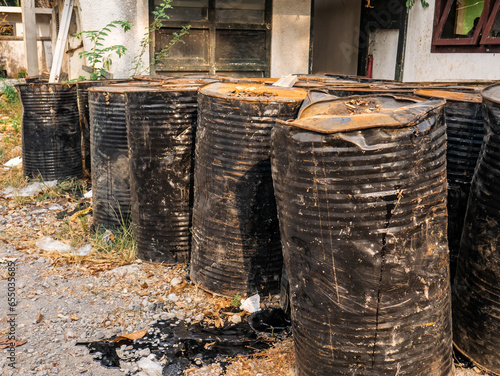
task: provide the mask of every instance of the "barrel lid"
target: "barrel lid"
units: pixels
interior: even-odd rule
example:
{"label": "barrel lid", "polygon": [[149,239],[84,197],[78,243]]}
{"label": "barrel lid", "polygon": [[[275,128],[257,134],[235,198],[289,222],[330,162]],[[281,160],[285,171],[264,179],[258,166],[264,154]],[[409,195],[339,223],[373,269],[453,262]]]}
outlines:
{"label": "barrel lid", "polygon": [[278,121],[299,128],[325,134],[329,134],[384,127],[397,128],[412,126],[426,117],[428,113],[445,105],[444,99],[434,99],[423,101],[414,98],[390,96],[355,96],[314,103],[303,111],[300,118],[296,120]]}
{"label": "barrel lid", "polygon": [[445,99],[451,101],[465,102],[476,103],[481,103],[481,98],[480,94],[450,90],[434,89],[415,89],[415,94],[423,97],[430,98],[440,98]]}
{"label": "barrel lid", "polygon": [[484,89],[481,93],[481,94],[483,98],[496,103],[500,103],[500,84],[496,84],[488,87]]}
{"label": "barrel lid", "polygon": [[306,97],[307,91],[299,88],[285,88],[272,86],[248,84],[222,83],[214,83],[200,88],[200,93],[205,95],[228,99],[232,99],[241,101],[260,102],[277,102],[302,101]]}
{"label": "barrel lid", "polygon": [[143,82],[141,83],[135,83],[119,84],[107,86],[95,87],[90,88],[89,91],[93,92],[106,93],[111,93],[124,94],[134,92],[151,92],[174,91],[197,91],[201,85],[197,84],[169,84],[149,83]]}

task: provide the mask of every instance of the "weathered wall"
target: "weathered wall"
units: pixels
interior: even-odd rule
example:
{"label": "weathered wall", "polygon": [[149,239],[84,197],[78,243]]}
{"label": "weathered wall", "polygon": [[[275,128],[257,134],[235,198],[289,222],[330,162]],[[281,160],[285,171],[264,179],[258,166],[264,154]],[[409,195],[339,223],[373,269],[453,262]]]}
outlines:
{"label": "weathered wall", "polygon": [[496,53],[431,53],[431,45],[435,4],[435,0],[429,0],[430,8],[424,9],[417,3],[410,12],[403,80],[407,82],[414,81],[455,80],[479,80],[483,79],[494,80],[500,79],[500,54]]}
{"label": "weathered wall", "polygon": [[289,74],[307,74],[309,70],[310,34],[311,10],[311,0],[273,0],[271,63],[271,77],[278,77]]}
{"label": "weathered wall", "polygon": [[361,2],[357,1],[333,0],[314,0],[313,25],[313,56],[312,73],[329,73],[353,75],[357,74]]}
{"label": "weathered wall", "polygon": [[378,29],[370,33],[370,39],[369,54],[373,54],[373,73],[372,77],[376,79],[385,79],[394,80],[396,68],[399,36],[399,29]]}
{"label": "weathered wall", "polygon": [[[84,41],[84,48],[80,47],[83,41],[73,36],[75,32],[94,30],[99,30],[110,22],[117,20],[125,20],[130,22],[132,29],[125,33],[122,29],[116,28],[109,35],[104,42],[104,46],[121,45],[127,47],[127,53],[122,58],[112,54],[112,65],[110,70],[114,78],[129,78],[134,57],[138,55],[140,48],[140,41],[148,24],[148,4],[146,0],[141,1],[127,0],[109,0],[98,2],[94,0],[75,0],[76,14],[73,16],[69,34],[66,57],[63,63],[63,72],[69,72],[69,78],[75,78],[81,75],[88,77],[88,73],[82,70],[82,65],[89,65],[84,60],[79,58],[79,53],[85,49],[90,49],[89,41]],[[58,0],[59,10],[62,16],[64,0]],[[55,32],[55,25],[53,34],[54,46],[57,36]],[[149,62],[149,50],[145,58]]]}
{"label": "weathered wall", "polygon": [[[0,64],[4,64],[7,72],[8,76],[13,76],[26,67],[23,36],[22,17],[22,13],[5,13],[5,21],[14,26],[15,36],[0,36]],[[40,73],[48,73],[52,62],[52,45],[50,39],[50,22],[51,16],[44,14],[37,14],[36,16],[38,41],[37,42],[38,63]]]}

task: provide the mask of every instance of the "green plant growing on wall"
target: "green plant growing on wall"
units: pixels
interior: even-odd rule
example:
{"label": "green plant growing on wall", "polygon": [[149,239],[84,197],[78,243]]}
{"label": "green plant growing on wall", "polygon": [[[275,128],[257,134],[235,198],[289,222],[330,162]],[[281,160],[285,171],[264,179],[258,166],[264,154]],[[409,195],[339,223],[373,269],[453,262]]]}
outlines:
{"label": "green plant growing on wall", "polygon": [[109,35],[113,28],[121,27],[125,33],[131,28],[130,23],[127,21],[116,20],[111,22],[100,30],[85,31],[75,34],[78,38],[86,38],[90,40],[91,48],[79,53],[80,58],[85,57],[91,69],[90,76],[90,80],[96,80],[102,78],[106,78],[106,74],[109,70],[112,64],[112,60],[111,56],[115,54],[120,58],[126,53],[127,48],[122,45],[113,45],[106,48],[103,43]]}
{"label": "green plant growing on wall", "polygon": [[153,22],[148,26],[140,43],[141,50],[135,58],[133,62],[133,67],[131,70],[133,76],[148,73],[150,73],[151,67],[157,64],[157,62],[166,57],[173,46],[179,42],[186,43],[181,39],[184,35],[189,34],[190,25],[183,27],[178,33],[176,32],[172,33],[172,38],[159,52],[155,53],[149,65],[145,66],[144,56],[149,49],[152,42],[152,37],[156,31],[160,30],[163,26],[162,20],[171,18],[166,13],[168,9],[173,8],[171,4],[172,0],[162,0],[152,13],[154,17]]}
{"label": "green plant growing on wall", "polygon": [[[412,8],[416,1],[417,0],[407,0],[406,2],[406,6],[410,9]],[[425,8],[429,7],[429,3],[428,2],[424,0],[420,0],[422,7]]]}

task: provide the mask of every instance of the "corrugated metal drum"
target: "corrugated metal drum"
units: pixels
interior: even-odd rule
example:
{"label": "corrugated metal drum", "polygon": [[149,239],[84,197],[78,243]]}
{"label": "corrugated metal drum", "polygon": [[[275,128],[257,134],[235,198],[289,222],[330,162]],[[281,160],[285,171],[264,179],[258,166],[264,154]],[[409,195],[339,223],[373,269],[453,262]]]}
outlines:
{"label": "corrugated metal drum", "polygon": [[94,225],[97,227],[116,228],[130,222],[130,194],[128,144],[126,127],[125,96],[123,86],[93,87],[88,90],[91,128],[91,155]]}
{"label": "corrugated metal drum", "polygon": [[472,182],[467,209],[453,290],[453,336],[456,347],[478,365],[500,376],[500,223],[500,84],[488,88],[483,91],[484,124],[486,134]]}
{"label": "corrugated metal drum", "polygon": [[444,100],[418,101],[388,96],[360,96],[315,103],[304,110],[297,121],[278,121],[272,136],[272,167],[285,264],[290,283],[290,296],[294,342],[299,376],[362,375],[453,375],[449,268],[446,235],[446,136],[444,124]]}
{"label": "corrugated metal drum", "polygon": [[122,82],[124,80],[101,80],[97,81],[80,81],[76,82],[78,98],[78,106],[80,126],[82,137],[82,155],[84,163],[84,168],[89,174],[91,170],[90,136],[90,123],[89,114],[88,91],[89,87],[107,86],[118,82]]}
{"label": "corrugated metal drum", "polygon": [[168,264],[188,262],[191,242],[192,176],[195,132],[198,108],[197,98],[198,86],[170,85],[154,88],[130,88],[126,90],[127,102],[127,123],[129,147],[131,186],[132,220],[137,246],[138,257],[146,261],[161,262]]}
{"label": "corrugated metal drum", "polygon": [[39,175],[46,181],[68,178],[79,178],[83,176],[81,152],[81,136],[78,115],[77,90],[75,84],[26,83],[16,85],[22,103],[22,138],[23,174],[33,179]]}
{"label": "corrugated metal drum", "polygon": [[270,165],[270,135],[276,119],[289,119],[296,116],[306,92],[300,89],[286,89],[260,85],[244,84],[217,83],[206,86],[199,91],[199,120],[196,141],[196,157],[194,182],[193,241],[191,260],[191,279],[204,288],[223,295],[250,294],[260,291],[275,291],[279,289],[279,280],[282,268],[282,257]]}
{"label": "corrugated metal drum", "polygon": [[419,96],[431,98],[446,98],[445,110],[447,142],[448,218],[448,236],[450,255],[451,279],[454,277],[467,204],[471,182],[483,141],[484,133],[484,123],[482,113],[481,96],[472,92],[460,92],[453,90],[421,89],[414,92]]}

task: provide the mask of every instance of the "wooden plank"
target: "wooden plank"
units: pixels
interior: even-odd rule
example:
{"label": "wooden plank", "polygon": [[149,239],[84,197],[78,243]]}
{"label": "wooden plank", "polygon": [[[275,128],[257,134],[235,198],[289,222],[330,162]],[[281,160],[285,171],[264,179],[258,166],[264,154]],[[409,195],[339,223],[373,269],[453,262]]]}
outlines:
{"label": "wooden plank", "polygon": [[54,53],[51,71],[49,81],[51,83],[58,82],[65,50],[70,22],[73,10],[74,0],[65,0],[62,16],[60,24],[58,36]]}
{"label": "wooden plank", "polygon": [[[22,13],[22,9],[21,7],[9,6],[0,6],[0,13],[20,14]],[[52,8],[39,8],[35,7],[35,13],[38,14],[52,14]]]}
{"label": "wooden plank", "polygon": [[36,76],[39,74],[38,65],[37,42],[36,18],[35,9],[35,4],[34,0],[22,0],[22,7],[23,31],[24,40],[26,64],[28,76]]}

